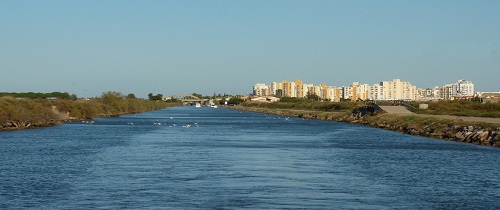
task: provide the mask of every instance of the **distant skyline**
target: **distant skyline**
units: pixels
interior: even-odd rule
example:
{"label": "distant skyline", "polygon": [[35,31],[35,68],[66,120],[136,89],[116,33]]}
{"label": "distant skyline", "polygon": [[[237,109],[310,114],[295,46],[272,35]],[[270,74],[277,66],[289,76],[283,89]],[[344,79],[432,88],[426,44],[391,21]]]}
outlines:
{"label": "distant skyline", "polygon": [[60,0],[0,0],[0,92],[68,92],[83,97],[93,97],[107,91],[117,91],[125,94],[132,93],[145,99],[148,93],[171,95],[197,92],[207,96],[215,93],[248,94],[255,83],[298,79],[314,84],[349,85],[353,82],[373,84],[396,78],[407,81],[420,88],[439,86],[463,79],[474,82],[477,91],[500,91],[500,1],[423,0],[339,1],[331,0],[299,1],[293,0],[183,1],[151,0],[147,1],[107,0],[66,1]]}

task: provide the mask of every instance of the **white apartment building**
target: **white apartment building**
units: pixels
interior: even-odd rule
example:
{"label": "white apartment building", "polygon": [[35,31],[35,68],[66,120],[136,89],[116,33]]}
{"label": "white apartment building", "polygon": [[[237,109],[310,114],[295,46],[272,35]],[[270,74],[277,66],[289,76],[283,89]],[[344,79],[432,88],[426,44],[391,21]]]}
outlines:
{"label": "white apartment building", "polygon": [[270,89],[271,96],[272,95],[279,97],[282,97],[282,91],[279,91],[283,89],[283,87],[282,83],[275,82],[271,82]]}
{"label": "white apartment building", "polygon": [[260,96],[265,96],[270,95],[271,91],[270,87],[268,85],[260,83],[258,83],[253,86],[253,95]]}
{"label": "white apartment building", "polygon": [[462,80],[458,80],[456,86],[457,84],[457,96],[464,97],[469,97],[474,96],[474,84],[470,81]]}
{"label": "white apartment building", "polygon": [[353,82],[353,84],[352,85],[343,87],[343,99],[349,99],[353,101],[360,99],[361,100],[367,100],[369,99],[370,91],[370,85],[366,84],[361,84],[361,85],[357,82]]}
{"label": "white apartment building", "polygon": [[456,93],[456,85],[451,84],[447,84],[443,86],[442,85],[440,93],[440,97],[445,100],[451,100],[452,98]]}
{"label": "white apartment building", "polygon": [[442,96],[442,88],[438,86],[433,87],[435,88],[419,89],[418,91],[416,100],[422,101],[426,101],[437,100],[443,99]]}
{"label": "white apartment building", "polygon": [[341,97],[339,98],[343,99],[347,99],[354,100],[356,99],[353,99],[355,94],[354,94],[356,87],[350,86],[342,86],[341,89]]}
{"label": "white apartment building", "polygon": [[374,84],[373,86],[369,86],[368,95],[368,99],[371,100],[379,100],[381,98],[382,94],[382,87],[378,84]]}
{"label": "white apartment building", "polygon": [[382,94],[380,99],[378,100],[415,100],[417,91],[416,92],[416,87],[410,84],[412,83],[408,82],[404,82],[399,80],[401,79],[395,79],[392,81],[384,81],[380,83],[380,86],[382,86]]}
{"label": "white apartment building", "polygon": [[[311,95],[315,95],[321,97],[321,87],[319,86],[308,86],[308,94]],[[306,96],[307,98],[307,95]]]}
{"label": "white apartment building", "polygon": [[359,85],[359,92],[358,94],[360,99],[365,100],[369,100],[370,91],[371,87],[370,89],[371,86],[367,84],[363,84]]}
{"label": "white apartment building", "polygon": [[474,84],[470,81],[462,80],[458,80],[457,83],[453,84],[447,84],[441,87],[439,93],[441,98],[445,100],[452,100],[456,98],[465,97],[470,97],[474,96],[475,92],[474,91]]}

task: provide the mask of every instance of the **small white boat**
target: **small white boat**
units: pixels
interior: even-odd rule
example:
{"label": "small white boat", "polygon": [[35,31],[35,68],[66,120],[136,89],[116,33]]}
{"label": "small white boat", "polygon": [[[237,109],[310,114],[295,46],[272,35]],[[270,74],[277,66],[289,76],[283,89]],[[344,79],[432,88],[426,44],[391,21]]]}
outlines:
{"label": "small white boat", "polygon": [[202,107],[201,106],[201,104],[200,103],[196,103],[195,107],[198,108]]}

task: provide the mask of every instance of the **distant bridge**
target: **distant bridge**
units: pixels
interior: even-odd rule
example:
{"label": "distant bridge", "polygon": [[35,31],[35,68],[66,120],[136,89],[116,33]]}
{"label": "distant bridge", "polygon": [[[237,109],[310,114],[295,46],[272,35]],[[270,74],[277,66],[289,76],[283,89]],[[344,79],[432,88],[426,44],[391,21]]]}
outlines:
{"label": "distant bridge", "polygon": [[177,95],[172,95],[171,98],[174,99],[182,101],[184,105],[192,105],[198,103],[202,104],[200,105],[204,105],[208,104],[209,100],[210,99],[202,99],[196,96],[187,94],[175,94]]}

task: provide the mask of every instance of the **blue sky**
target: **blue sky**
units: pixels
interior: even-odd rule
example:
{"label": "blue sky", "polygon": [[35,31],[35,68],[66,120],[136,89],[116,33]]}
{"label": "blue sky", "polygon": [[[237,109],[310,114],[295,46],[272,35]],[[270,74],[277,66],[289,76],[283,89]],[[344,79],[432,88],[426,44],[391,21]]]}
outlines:
{"label": "blue sky", "polygon": [[255,83],[300,79],[307,83],[341,86],[350,84],[355,81],[372,84],[397,78],[410,82],[420,88],[439,86],[463,79],[474,81],[478,91],[500,91],[500,1],[421,0],[407,1],[398,0],[312,1],[277,0],[177,1],[142,1],[106,0],[102,1],[0,0],[0,92],[69,92],[84,97],[98,96],[104,91],[118,91],[125,94],[132,93],[145,98],[149,93],[169,95],[194,92],[209,95],[215,93],[248,94]]}

